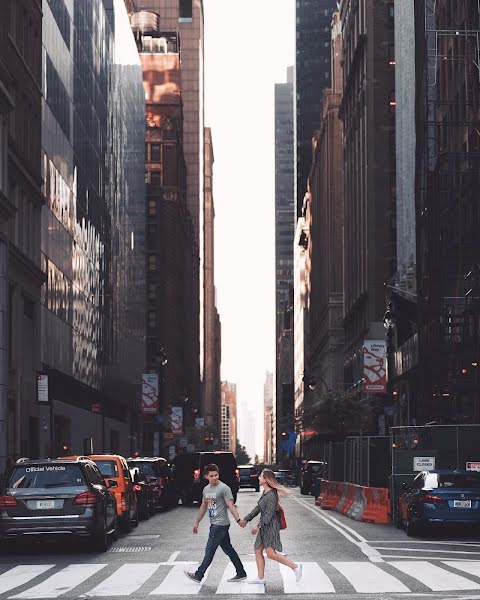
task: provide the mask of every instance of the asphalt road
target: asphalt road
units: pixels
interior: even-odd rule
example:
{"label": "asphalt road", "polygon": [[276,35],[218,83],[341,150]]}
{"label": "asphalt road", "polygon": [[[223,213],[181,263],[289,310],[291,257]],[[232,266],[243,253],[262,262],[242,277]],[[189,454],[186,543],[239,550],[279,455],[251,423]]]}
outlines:
{"label": "asphalt road", "polygon": [[[292,560],[303,563],[304,577],[297,585],[291,571],[267,560],[266,586],[225,582],[233,572],[226,556],[219,550],[202,585],[193,583],[183,574],[183,570],[193,570],[202,558],[208,531],[207,518],[202,521],[198,535],[194,535],[191,529],[198,507],[179,507],[142,522],[130,535],[124,535],[103,554],[93,553],[79,543],[30,543],[22,548],[4,550],[0,556],[0,599],[83,598],[97,597],[112,598],[125,597],[136,599],[148,596],[170,599],[189,596],[231,598],[246,597],[289,598],[356,600],[363,598],[386,600],[401,598],[480,599],[480,543],[477,532],[445,533],[439,532],[428,537],[412,540],[393,526],[358,523],[338,514],[318,509],[312,497],[301,496],[296,488],[283,502],[288,525],[282,536],[284,550]],[[256,575],[252,533],[231,523],[231,539],[250,575]],[[249,490],[240,490],[237,506],[242,517],[254,507],[258,494]]]}

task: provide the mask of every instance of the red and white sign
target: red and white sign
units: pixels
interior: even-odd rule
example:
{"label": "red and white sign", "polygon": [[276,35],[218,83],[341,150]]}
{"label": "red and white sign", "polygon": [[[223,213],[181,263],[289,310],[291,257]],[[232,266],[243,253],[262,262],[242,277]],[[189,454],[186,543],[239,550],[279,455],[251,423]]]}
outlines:
{"label": "red and white sign", "polygon": [[363,348],[363,375],[365,383],[364,388],[366,392],[373,393],[386,393],[386,341],[382,340],[365,340]]}
{"label": "red and white sign", "polygon": [[466,462],[466,470],[471,471],[480,471],[480,462]]}
{"label": "red and white sign", "polygon": [[142,414],[156,414],[158,411],[158,374],[142,374]]}

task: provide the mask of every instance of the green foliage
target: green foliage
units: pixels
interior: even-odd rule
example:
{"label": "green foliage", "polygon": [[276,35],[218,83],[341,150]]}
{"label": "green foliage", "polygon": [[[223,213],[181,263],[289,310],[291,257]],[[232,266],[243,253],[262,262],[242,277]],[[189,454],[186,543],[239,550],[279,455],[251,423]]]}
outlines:
{"label": "green foliage", "polygon": [[237,438],[236,447],[236,456],[237,464],[241,465],[242,464],[246,464],[250,463],[250,457],[246,450],[246,448],[242,445],[241,445],[239,440]]}

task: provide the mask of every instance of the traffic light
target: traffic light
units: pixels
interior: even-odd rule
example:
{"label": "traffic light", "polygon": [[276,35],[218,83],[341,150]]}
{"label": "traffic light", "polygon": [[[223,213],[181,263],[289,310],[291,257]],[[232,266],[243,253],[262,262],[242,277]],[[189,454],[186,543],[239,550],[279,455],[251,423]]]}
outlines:
{"label": "traffic light", "polygon": [[464,367],[464,368],[461,369],[461,374],[463,375],[467,375],[468,371],[468,369]]}
{"label": "traffic light", "polygon": [[64,442],[63,442],[61,447],[63,455],[65,455],[69,454],[70,450],[70,447],[68,443]]}
{"label": "traffic light", "polygon": [[281,434],[283,440],[284,439],[285,439],[287,434],[284,430]]}
{"label": "traffic light", "polygon": [[395,398],[399,396],[399,392],[398,388],[394,388],[392,391],[392,396]]}

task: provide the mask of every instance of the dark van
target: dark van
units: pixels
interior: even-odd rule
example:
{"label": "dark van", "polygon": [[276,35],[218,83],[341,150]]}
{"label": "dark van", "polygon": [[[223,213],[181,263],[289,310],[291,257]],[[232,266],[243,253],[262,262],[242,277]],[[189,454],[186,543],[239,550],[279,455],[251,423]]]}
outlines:
{"label": "dark van", "polygon": [[300,490],[302,495],[314,494],[317,481],[324,479],[327,467],[327,463],[322,461],[310,460],[304,466],[301,473]]}
{"label": "dark van", "polygon": [[239,472],[235,458],[233,454],[229,452],[195,452],[180,454],[175,457],[172,463],[172,472],[174,480],[174,485],[177,493],[182,500],[182,505],[189,505],[195,502],[202,502],[202,490],[208,483],[203,474],[205,466],[212,463],[216,464],[219,468],[220,480],[226,484],[231,488],[235,503],[236,502],[239,486]]}

